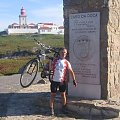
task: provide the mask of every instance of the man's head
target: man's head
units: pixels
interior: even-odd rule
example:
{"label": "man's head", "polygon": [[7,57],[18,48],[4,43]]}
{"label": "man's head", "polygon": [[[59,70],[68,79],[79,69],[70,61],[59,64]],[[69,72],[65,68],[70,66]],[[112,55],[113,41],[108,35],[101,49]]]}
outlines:
{"label": "man's head", "polygon": [[61,59],[62,57],[62,59],[66,57],[67,53],[67,49],[63,47],[64,48],[60,48],[59,52],[60,56]]}

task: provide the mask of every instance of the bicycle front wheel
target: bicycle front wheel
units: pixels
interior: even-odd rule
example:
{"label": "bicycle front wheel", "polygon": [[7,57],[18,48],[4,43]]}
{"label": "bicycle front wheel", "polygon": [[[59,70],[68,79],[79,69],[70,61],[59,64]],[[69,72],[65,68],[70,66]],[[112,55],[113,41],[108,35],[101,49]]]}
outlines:
{"label": "bicycle front wheel", "polygon": [[28,87],[32,84],[37,74],[38,68],[38,61],[34,59],[34,60],[29,61],[24,67],[20,78],[20,83],[23,88]]}

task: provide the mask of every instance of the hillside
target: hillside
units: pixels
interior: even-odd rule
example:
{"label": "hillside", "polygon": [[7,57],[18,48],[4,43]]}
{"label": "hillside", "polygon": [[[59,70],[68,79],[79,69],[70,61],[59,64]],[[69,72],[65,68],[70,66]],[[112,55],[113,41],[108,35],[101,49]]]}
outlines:
{"label": "hillside", "polygon": [[[60,47],[64,46],[64,36],[62,35],[32,35],[28,34],[30,35],[22,35],[0,36],[0,55],[8,55],[12,53],[18,53],[22,51],[27,51],[27,53],[29,53],[33,51],[33,47],[34,48],[38,46],[36,45],[34,39],[36,39],[41,42],[47,45],[54,47]],[[14,59],[0,59],[0,75],[9,75],[18,73],[19,69],[29,60],[31,59],[30,56],[26,56],[24,57],[18,57]]]}
{"label": "hillside", "polygon": [[34,38],[43,43],[47,45],[53,46],[56,47],[63,46],[64,44],[64,36],[62,35],[43,35],[31,34],[27,34],[25,35],[14,35],[4,36],[0,36],[0,54],[5,54],[9,52],[13,52],[17,51],[24,50],[32,51],[33,47],[37,47],[35,43]]}

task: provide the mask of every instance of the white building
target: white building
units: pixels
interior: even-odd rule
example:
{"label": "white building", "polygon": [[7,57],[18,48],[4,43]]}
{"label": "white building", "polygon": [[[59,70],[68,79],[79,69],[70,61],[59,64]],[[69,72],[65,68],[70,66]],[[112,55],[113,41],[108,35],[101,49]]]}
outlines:
{"label": "white building", "polygon": [[38,33],[41,34],[64,34],[64,27],[62,27],[62,31],[61,32],[61,27],[58,26],[58,25],[51,23],[38,23]]}
{"label": "white building", "polygon": [[15,23],[12,24],[8,26],[7,33],[10,34],[20,34],[31,33],[46,34],[64,34],[64,28],[63,26],[59,26],[55,24],[51,23],[41,23],[35,24],[33,23],[27,24],[27,18],[25,9],[22,7],[19,17],[19,24]]}
{"label": "white building", "polygon": [[64,34],[64,27],[63,26],[59,26],[58,29],[59,29],[58,34]]}

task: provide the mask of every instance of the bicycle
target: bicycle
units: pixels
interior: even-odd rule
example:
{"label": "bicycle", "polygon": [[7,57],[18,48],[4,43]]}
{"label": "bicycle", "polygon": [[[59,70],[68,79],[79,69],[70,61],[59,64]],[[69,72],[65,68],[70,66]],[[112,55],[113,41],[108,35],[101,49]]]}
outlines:
{"label": "bicycle", "polygon": [[[21,73],[20,80],[20,85],[24,88],[28,87],[32,84],[36,77],[38,72],[41,72],[41,78],[43,78],[43,79],[48,77],[49,81],[51,81],[51,77],[53,73],[51,69],[51,64],[54,57],[58,57],[59,55],[59,48],[53,48],[49,46],[46,46],[46,45],[39,42],[40,41],[35,40],[40,47],[40,49],[38,53],[35,58],[32,59],[24,65],[23,69]],[[46,64],[44,61],[47,59],[49,59],[49,63]],[[54,53],[53,56],[48,56],[47,54],[50,53]],[[48,65],[49,67],[46,66]]]}

